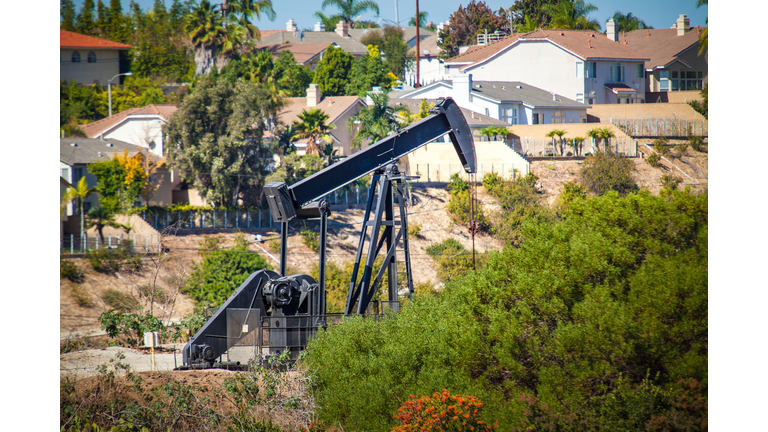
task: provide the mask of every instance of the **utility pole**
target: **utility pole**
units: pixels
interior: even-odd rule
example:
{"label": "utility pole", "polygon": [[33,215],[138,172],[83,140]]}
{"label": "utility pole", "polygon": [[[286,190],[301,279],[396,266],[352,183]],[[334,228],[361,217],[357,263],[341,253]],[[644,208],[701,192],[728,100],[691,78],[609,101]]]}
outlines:
{"label": "utility pole", "polygon": [[416,0],[416,79],[415,88],[420,88],[420,44],[419,31],[420,25],[419,8],[419,4],[418,0]]}
{"label": "utility pole", "polygon": [[400,27],[399,15],[398,8],[398,0],[395,0],[395,10],[396,20],[395,18],[396,26],[399,27]]}

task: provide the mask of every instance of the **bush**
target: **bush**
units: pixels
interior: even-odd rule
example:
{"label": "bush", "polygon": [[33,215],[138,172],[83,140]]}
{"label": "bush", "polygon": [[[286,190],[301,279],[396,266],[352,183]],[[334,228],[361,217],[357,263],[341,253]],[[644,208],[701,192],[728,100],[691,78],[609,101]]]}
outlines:
{"label": "bush", "polygon": [[498,429],[498,424],[492,425],[486,423],[481,416],[483,404],[476,396],[452,395],[447,389],[443,389],[441,393],[434,392],[432,396],[424,396],[417,398],[411,395],[408,399],[398,410],[398,414],[393,417],[402,423],[391,429],[391,432],[405,432],[435,430],[440,431],[473,431],[494,430]]}
{"label": "bush", "polygon": [[[450,194],[449,204],[446,209],[453,223],[466,226],[472,219],[472,212],[470,194],[469,190],[461,190]],[[488,232],[491,226],[490,221],[484,212],[482,206],[476,205],[474,213],[474,219],[478,224],[478,230],[481,232]]]}
{"label": "bush", "polygon": [[126,312],[136,310],[139,306],[139,302],[135,298],[128,294],[110,288],[106,290],[101,299],[109,306],[119,311]]}
{"label": "bush", "polygon": [[653,148],[656,152],[662,156],[666,156],[670,151],[668,144],[669,140],[665,137],[660,137],[662,138],[655,139],[652,143]]}
{"label": "bush", "polygon": [[698,152],[703,152],[703,137],[699,136],[690,135],[688,138],[690,146],[694,150]]}
{"label": "bush", "polygon": [[482,183],[488,193],[492,193],[493,190],[503,181],[503,177],[496,172],[492,171],[484,175],[483,180],[482,178]]}
{"label": "bush", "polygon": [[319,252],[320,240],[320,236],[319,232],[308,229],[303,229],[300,233],[302,240],[303,244],[307,246],[310,249],[316,252]]}
{"label": "bush", "polygon": [[688,148],[688,144],[682,143],[684,144],[680,144],[675,147],[676,153],[676,157],[680,158],[684,155]]}
{"label": "bush", "polygon": [[498,215],[498,221],[494,227],[493,233],[507,244],[512,245],[519,245],[523,239],[521,231],[522,225],[529,220],[543,221],[551,219],[553,215],[547,205],[542,205],[540,195],[537,186],[539,179],[535,174],[529,173],[523,177],[518,176],[513,181],[503,181],[493,189],[491,194],[498,199],[501,206],[501,211]]}
{"label": "bush", "polygon": [[652,153],[646,158],[646,162],[653,167],[657,168],[661,166],[661,156],[657,153]]}
{"label": "bush", "polygon": [[90,250],[86,252],[85,259],[88,260],[93,270],[101,273],[110,274],[117,272],[120,268],[120,264],[123,259],[122,253],[114,252],[107,249],[100,249],[98,250]]}
{"label": "bush", "polygon": [[582,185],[578,183],[572,181],[564,184],[561,192],[559,196],[559,201],[562,206],[567,206],[575,200],[584,199],[586,198],[586,188]]}
{"label": "bush", "polygon": [[[435,265],[438,278],[442,281],[448,281],[465,275],[473,270],[473,257],[472,252],[463,247],[456,239],[447,239],[442,242],[430,245],[426,250],[427,254],[433,258]],[[475,267],[479,268],[483,266],[485,262],[485,255],[475,254]]]}
{"label": "bush", "polygon": [[598,152],[597,154],[587,157],[584,161],[579,175],[581,183],[586,186],[588,190],[597,195],[602,195],[612,190],[617,192],[623,196],[639,190],[639,188],[632,177],[632,173],[634,170],[634,163],[630,160],[610,152]]}
{"label": "bush", "polygon": [[64,278],[76,283],[82,281],[83,273],[77,265],[70,261],[65,259],[60,259],[60,278]]}
{"label": "bush", "polygon": [[450,181],[447,187],[449,193],[454,194],[460,192],[466,191],[469,189],[469,185],[466,181],[462,179],[458,173],[454,173],[450,178]]}
{"label": "bush", "polygon": [[420,238],[421,236],[421,225],[417,223],[410,223],[408,226],[408,234],[413,238]]}
{"label": "bush", "polygon": [[76,303],[81,307],[92,307],[93,303],[91,295],[80,286],[78,285],[72,285],[70,288],[70,295],[74,298]]}
{"label": "bush", "polygon": [[682,181],[682,179],[678,177],[671,175],[665,175],[661,177],[661,182],[663,187],[668,189],[675,190],[676,190],[678,186]]}

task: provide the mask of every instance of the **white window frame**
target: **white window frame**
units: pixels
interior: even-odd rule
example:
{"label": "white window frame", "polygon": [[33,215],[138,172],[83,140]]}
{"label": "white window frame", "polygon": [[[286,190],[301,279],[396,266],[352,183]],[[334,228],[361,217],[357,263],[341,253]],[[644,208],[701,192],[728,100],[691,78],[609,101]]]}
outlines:
{"label": "white window frame", "polygon": [[584,78],[585,72],[585,67],[583,62],[576,62],[576,77],[580,79]]}

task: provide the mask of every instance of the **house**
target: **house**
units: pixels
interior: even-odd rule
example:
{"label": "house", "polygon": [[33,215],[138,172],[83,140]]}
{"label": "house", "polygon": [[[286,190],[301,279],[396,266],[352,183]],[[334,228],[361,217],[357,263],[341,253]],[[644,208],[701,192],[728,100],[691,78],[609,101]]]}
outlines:
{"label": "house", "polygon": [[75,81],[82,85],[96,84],[106,86],[111,78],[117,75],[128,71],[128,52],[132,46],[99,38],[80,34],[60,29],[60,80]]}
{"label": "house", "polygon": [[[60,240],[63,239],[64,230],[64,226],[72,212],[72,204],[69,204],[64,210],[60,212]],[[70,187],[74,187],[69,182],[60,176],[60,196],[59,203],[62,202],[67,191]]]}
{"label": "house", "polygon": [[[416,44],[416,26],[399,28],[403,31],[403,41],[407,44],[409,48],[415,48]],[[378,29],[349,29],[348,32],[349,36],[359,42],[370,32]],[[429,37],[435,37],[438,35],[433,31],[420,27],[419,30],[419,39],[420,45]]]}
{"label": "house", "polygon": [[255,50],[262,50],[270,52],[273,56],[273,58],[277,58],[282,51],[290,51],[298,64],[306,66],[313,70],[316,68],[318,63],[323,59],[326,49],[330,46],[335,45],[331,42],[318,42],[316,43],[292,43],[282,44],[260,45],[256,46]]}
{"label": "house", "polygon": [[[365,104],[358,96],[345,96],[323,97],[320,90],[316,84],[310,84],[306,97],[286,98],[286,105],[279,114],[279,121],[286,125],[292,125],[294,121],[300,121],[298,116],[305,110],[316,108],[320,109],[329,117],[325,123],[334,127],[330,132],[333,142],[334,148],[339,156],[348,156],[357,151],[351,148],[352,135],[347,128],[347,124],[350,118],[357,114]],[[297,148],[299,154],[304,154],[307,144],[305,140],[293,143]]]}
{"label": "house", "polygon": [[[475,112],[464,108],[460,108],[471,131],[475,143],[476,159],[478,167],[479,179],[485,173],[492,171],[499,173],[508,179],[514,169],[523,174],[530,172],[530,162],[521,155],[520,140],[515,141],[511,139],[513,131],[507,136],[488,137],[481,134],[482,129],[490,126],[509,127],[508,123]],[[422,181],[448,181],[451,175],[458,173],[465,179],[465,174],[449,137],[446,135],[441,139],[417,149],[401,159],[400,164],[408,175],[418,174]],[[422,99],[409,99],[394,97],[389,97],[388,104],[394,108],[405,107],[411,112],[418,112]],[[428,103],[434,105],[437,99],[426,99]]]}
{"label": "house", "polygon": [[562,95],[546,91],[523,82],[515,81],[474,81],[473,74],[454,75],[452,80],[439,81],[419,88],[401,95],[402,99],[432,99],[451,96],[460,107],[476,112],[511,125],[524,124],[577,123],[586,122],[588,105],[569,99]]}
{"label": "house", "polygon": [[[140,153],[152,157],[145,148],[137,146],[116,139],[60,138],[60,177],[71,185],[77,185],[81,178],[85,176],[88,187],[96,187],[98,183],[96,177],[88,171],[88,165],[97,162],[111,160],[116,154],[122,155],[125,148],[130,156]],[[149,205],[170,205],[172,197],[170,179],[170,173],[162,165],[149,180],[159,184],[158,189],[148,202],[142,203]],[[93,194],[83,201],[83,211],[87,212],[90,208],[98,206],[98,196]],[[79,209],[69,206],[67,216],[79,214]]]}
{"label": "house", "polygon": [[367,47],[349,36],[349,31],[348,24],[342,21],[338,24],[335,32],[329,32],[316,30],[315,32],[299,30],[294,20],[290,19],[286,25],[286,30],[272,31],[266,30],[261,32],[261,40],[259,41],[262,46],[267,45],[302,44],[331,43],[352,55],[357,59],[367,52]]}
{"label": "house", "polygon": [[132,108],[94,122],[80,126],[88,138],[94,138],[115,139],[136,146],[145,148],[151,153],[161,158],[164,156],[162,127],[167,124],[171,117],[178,109],[175,105],[167,105],[154,104],[139,108]]}
{"label": "house", "polygon": [[[440,49],[437,45],[438,40],[437,35],[431,35],[420,41],[419,66],[419,85],[427,85],[441,80],[450,78],[447,69],[439,58],[440,53]],[[417,81],[416,77],[417,73],[415,64],[406,68],[404,83],[409,86],[415,86]],[[416,57],[416,49],[415,46],[409,50],[409,56]]]}
{"label": "house", "polygon": [[[608,37],[623,43],[628,47],[649,58],[644,64],[646,74],[646,82],[645,89],[647,93],[701,90],[708,81],[708,67],[707,50],[699,54],[699,35],[706,27],[690,28],[687,16],[683,14],[679,16],[673,28],[636,30],[621,35],[608,33]],[[651,97],[646,99],[651,102]]]}
{"label": "house", "polygon": [[578,102],[595,103],[638,103],[644,101],[645,85],[645,75],[644,66],[649,57],[634,50],[626,44],[613,41],[595,31],[551,29],[538,29],[531,32],[511,35],[486,45],[472,46],[463,53],[444,62],[450,76],[472,74],[477,81],[519,81]]}

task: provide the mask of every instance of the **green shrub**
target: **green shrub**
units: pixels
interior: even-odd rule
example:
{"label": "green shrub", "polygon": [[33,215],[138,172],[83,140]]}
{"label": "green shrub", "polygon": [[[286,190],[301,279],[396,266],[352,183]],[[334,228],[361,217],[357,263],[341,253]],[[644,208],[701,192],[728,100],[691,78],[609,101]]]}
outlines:
{"label": "green shrub", "polygon": [[661,156],[657,153],[653,153],[646,157],[646,162],[653,167],[657,168],[661,166]]}
{"label": "green shrub", "polygon": [[698,152],[703,152],[703,141],[704,143],[703,137],[699,136],[689,135],[688,139],[690,145],[692,149]]}
{"label": "green shrub", "polygon": [[661,180],[662,186],[667,189],[676,190],[679,184],[682,183],[682,179],[678,177],[671,175],[662,175]]}
{"label": "green shrub", "polygon": [[139,306],[139,301],[130,295],[111,288],[108,288],[102,296],[102,300],[109,306],[119,311],[126,312],[136,310]]}
{"label": "green shrub", "polygon": [[469,185],[466,181],[462,179],[458,173],[453,173],[450,178],[450,181],[447,187],[449,193],[453,194],[466,191],[469,189]]}
{"label": "green shrub", "polygon": [[[449,203],[446,209],[453,223],[465,226],[472,220],[472,210],[469,190],[461,190],[450,194]],[[478,230],[481,232],[488,232],[491,226],[491,222],[485,213],[482,206],[478,203],[475,208],[474,213],[474,219],[478,224]]]}
{"label": "green shrub", "polygon": [[415,223],[410,223],[408,226],[408,234],[413,238],[420,238],[421,236],[421,228],[422,228],[421,224]]}
{"label": "green shrub", "polygon": [[669,154],[670,150],[668,145],[669,141],[666,137],[661,137],[656,139],[652,142],[652,146],[655,152],[661,155],[661,156],[665,156]]}
{"label": "green shrub", "polygon": [[482,180],[482,183],[488,193],[491,193],[495,187],[497,187],[503,180],[501,175],[493,171],[485,174]]}
{"label": "green shrub", "polygon": [[117,272],[120,268],[120,264],[123,259],[123,255],[118,252],[111,251],[107,249],[101,249],[97,250],[90,250],[86,252],[85,259],[88,260],[93,270],[101,273],[110,274]]}
{"label": "green shrub", "polygon": [[684,144],[679,144],[675,147],[676,153],[676,157],[680,158],[681,157],[685,154],[688,148],[688,144],[682,143]]}
{"label": "green shrub", "polygon": [[582,165],[579,175],[581,183],[586,186],[588,190],[597,195],[602,195],[612,190],[617,192],[621,195],[625,195],[640,190],[632,177],[632,173],[634,170],[634,163],[628,159],[610,152],[598,152],[598,153],[585,159]]}
{"label": "green shrub", "polygon": [[302,243],[310,249],[316,252],[319,252],[320,240],[320,236],[319,232],[308,229],[304,229],[299,233],[302,239]]}
{"label": "green shrub", "polygon": [[572,181],[564,184],[561,192],[559,198],[560,205],[567,206],[574,201],[586,198],[586,188],[582,185],[576,182]]}
{"label": "green shrub", "polygon": [[60,278],[64,278],[76,283],[82,281],[83,273],[77,265],[69,260],[65,259],[60,259]]}
{"label": "green shrub", "polygon": [[[456,239],[447,239],[442,242],[430,245],[426,250],[427,254],[433,258],[438,278],[442,281],[448,281],[463,276],[473,270],[473,258],[472,251],[465,249]],[[485,263],[485,255],[475,254],[475,267],[480,269]]]}
{"label": "green shrub", "polygon": [[501,210],[496,218],[497,222],[493,229],[493,234],[508,245],[519,245],[523,239],[521,231],[523,223],[529,220],[543,221],[551,219],[553,215],[548,206],[541,204],[541,195],[536,187],[540,179],[532,172],[524,176],[517,176],[513,181],[503,181],[493,189],[492,194],[499,202]]}

